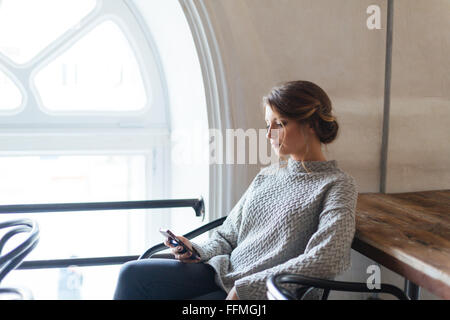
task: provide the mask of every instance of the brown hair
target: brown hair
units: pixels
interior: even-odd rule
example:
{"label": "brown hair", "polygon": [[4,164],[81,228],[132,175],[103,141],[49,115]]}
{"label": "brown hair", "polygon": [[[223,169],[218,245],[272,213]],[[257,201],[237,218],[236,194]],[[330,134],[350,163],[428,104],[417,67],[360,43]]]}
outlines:
{"label": "brown hair", "polygon": [[332,113],[332,104],[330,99],[323,89],[317,85],[309,81],[298,80],[284,83],[272,89],[269,94],[263,97],[263,107],[269,106],[283,117],[299,122],[301,124],[309,124],[314,130],[320,142],[324,144],[328,144],[332,142],[336,139],[339,127],[336,118]]}

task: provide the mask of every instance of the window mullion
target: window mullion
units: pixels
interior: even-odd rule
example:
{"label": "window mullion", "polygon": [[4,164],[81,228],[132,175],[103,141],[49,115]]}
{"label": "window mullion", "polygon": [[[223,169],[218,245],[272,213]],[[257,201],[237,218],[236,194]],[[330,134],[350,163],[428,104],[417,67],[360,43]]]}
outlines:
{"label": "window mullion", "polygon": [[82,19],[80,21],[77,25],[68,30],[63,34],[52,42],[40,52],[32,59],[30,64],[26,67],[32,70],[38,69],[48,61],[52,59],[55,55],[59,55],[65,49],[69,47],[86,33],[86,30],[90,28],[94,24],[96,24],[96,21],[101,18],[102,12],[97,6],[89,15]]}

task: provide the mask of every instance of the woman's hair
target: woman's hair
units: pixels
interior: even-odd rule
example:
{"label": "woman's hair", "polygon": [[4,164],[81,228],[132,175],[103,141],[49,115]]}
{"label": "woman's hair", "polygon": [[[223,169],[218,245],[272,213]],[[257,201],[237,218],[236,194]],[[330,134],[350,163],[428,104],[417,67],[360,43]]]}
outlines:
{"label": "woman's hair", "polygon": [[303,125],[308,124],[312,127],[320,142],[327,145],[336,139],[339,127],[335,117],[332,113],[332,103],[325,91],[317,85],[309,81],[298,81],[286,82],[279,86],[272,88],[269,94],[263,97],[263,108],[267,105],[282,116],[288,119],[294,120]]}

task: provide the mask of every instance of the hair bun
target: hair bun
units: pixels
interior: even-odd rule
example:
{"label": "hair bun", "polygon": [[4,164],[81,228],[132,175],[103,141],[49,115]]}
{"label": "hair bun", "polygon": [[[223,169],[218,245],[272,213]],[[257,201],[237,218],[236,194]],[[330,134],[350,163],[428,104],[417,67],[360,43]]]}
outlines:
{"label": "hair bun", "polygon": [[336,120],[330,121],[324,121],[320,118],[318,127],[316,131],[319,139],[321,143],[328,144],[335,140],[338,132],[339,126]]}

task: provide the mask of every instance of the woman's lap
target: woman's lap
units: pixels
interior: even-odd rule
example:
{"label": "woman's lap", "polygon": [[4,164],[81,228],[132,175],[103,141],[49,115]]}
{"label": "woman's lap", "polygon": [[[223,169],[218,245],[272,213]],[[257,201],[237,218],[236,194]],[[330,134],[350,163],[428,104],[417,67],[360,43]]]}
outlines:
{"label": "woman's lap", "polygon": [[129,262],[123,265],[120,272],[116,290],[114,295],[114,299],[133,299],[137,300],[148,299],[162,299],[166,300],[175,299],[225,299],[226,293],[215,282],[215,272],[212,267],[204,263],[183,263],[174,259],[146,259]]}

